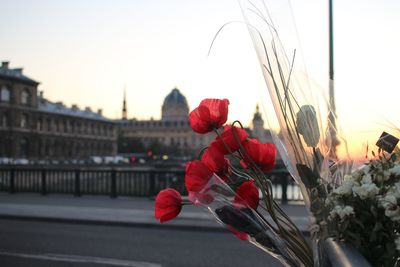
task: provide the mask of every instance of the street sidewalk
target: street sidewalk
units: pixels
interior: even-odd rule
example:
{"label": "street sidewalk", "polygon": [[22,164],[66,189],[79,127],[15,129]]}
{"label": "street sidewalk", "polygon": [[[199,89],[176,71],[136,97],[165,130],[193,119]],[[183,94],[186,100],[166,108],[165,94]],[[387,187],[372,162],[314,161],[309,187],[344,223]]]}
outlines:
{"label": "street sidewalk", "polygon": [[[106,224],[125,226],[164,227],[168,227],[178,229],[203,230],[212,231],[225,231],[223,227],[205,209],[193,206],[184,206],[179,216],[174,220],[161,224],[154,218],[154,199],[143,197],[125,197],[111,198],[107,196],[96,196],[86,195],[79,197],[63,194],[50,194],[45,196],[35,193],[18,193],[12,194],[0,192],[0,218],[8,218],[26,220],[53,221],[71,223]],[[304,205],[289,204],[281,206],[287,213],[302,232],[308,233],[308,220],[306,211]]]}

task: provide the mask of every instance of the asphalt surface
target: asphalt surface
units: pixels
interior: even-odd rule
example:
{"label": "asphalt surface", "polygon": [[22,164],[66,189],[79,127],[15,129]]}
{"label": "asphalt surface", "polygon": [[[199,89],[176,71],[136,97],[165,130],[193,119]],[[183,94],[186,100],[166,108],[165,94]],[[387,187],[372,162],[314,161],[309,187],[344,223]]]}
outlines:
{"label": "asphalt surface", "polygon": [[50,222],[37,222],[17,220],[0,219],[0,260],[1,266],[41,266],[45,267],[56,266],[101,266],[174,267],[214,267],[273,266],[282,266],[279,262],[251,244],[237,239],[232,235],[226,232],[212,232],[155,228],[91,225]]}
{"label": "asphalt surface", "polygon": [[[121,197],[113,199],[107,196],[88,196],[76,197],[69,195],[52,195],[42,196],[38,194],[29,193],[9,194],[4,192],[0,194],[0,218],[45,221],[67,222],[76,223],[123,225],[133,225],[147,227],[169,227],[177,229],[185,228],[217,231],[225,230],[222,226],[216,222],[214,218],[208,211],[203,208],[187,205],[184,206],[181,213],[177,218],[162,225],[154,219],[154,199],[150,198],[130,197]],[[281,205],[282,209],[284,209],[301,231],[308,232],[308,220],[304,205]]]}
{"label": "asphalt surface", "polygon": [[[204,209],[192,206],[185,206],[178,218],[161,225],[154,217],[154,198],[120,197],[113,199],[107,196],[88,196],[76,197],[69,195],[51,195],[43,196],[31,193],[0,193],[0,266],[56,266],[129,266],[134,267],[189,266],[281,266],[279,262],[251,244],[237,239],[214,219],[211,214]],[[282,207],[304,233],[308,231],[308,219],[303,205],[282,205]]]}

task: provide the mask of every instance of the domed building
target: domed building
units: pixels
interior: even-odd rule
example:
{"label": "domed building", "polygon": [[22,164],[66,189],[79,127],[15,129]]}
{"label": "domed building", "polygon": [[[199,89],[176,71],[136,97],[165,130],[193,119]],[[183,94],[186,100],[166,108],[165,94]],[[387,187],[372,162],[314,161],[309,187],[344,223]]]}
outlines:
{"label": "domed building", "polygon": [[177,88],[174,88],[165,98],[162,107],[162,120],[165,121],[187,121],[189,112],[189,109],[186,98]]}
{"label": "domed building", "polygon": [[[158,150],[167,153],[183,155],[193,155],[200,152],[200,150],[208,145],[215,137],[214,133],[206,134],[198,134],[192,131],[188,122],[189,108],[186,97],[181,93],[179,89],[175,88],[165,97],[162,107],[162,111],[161,120],[138,120],[134,118],[130,119],[127,118],[126,99],[124,99],[123,116],[122,120],[119,120],[120,126],[120,137],[126,141],[119,146],[119,152],[126,153],[135,153],[135,150],[153,151],[158,154]],[[137,143],[136,147],[133,143]],[[123,146],[125,142],[126,147]]]}

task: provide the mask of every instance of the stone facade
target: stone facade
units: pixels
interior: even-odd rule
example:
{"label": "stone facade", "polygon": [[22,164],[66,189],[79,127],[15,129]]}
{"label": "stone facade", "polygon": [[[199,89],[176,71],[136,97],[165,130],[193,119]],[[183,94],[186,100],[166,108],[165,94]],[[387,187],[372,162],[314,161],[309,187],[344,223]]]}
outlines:
{"label": "stone facade", "polygon": [[90,156],[107,156],[116,154],[117,127],[114,122],[102,116],[101,111],[93,112],[88,108],[81,110],[74,104],[70,109],[60,102],[54,103],[44,98],[42,91],[39,95],[37,88],[39,83],[29,78],[22,73],[22,69],[10,69],[8,62],[2,62],[0,69],[0,157],[40,159],[78,159]]}
{"label": "stone facade", "polygon": [[162,106],[162,116],[161,120],[149,120],[123,119],[119,121],[120,127],[120,134],[125,138],[137,140],[141,142],[145,148],[151,147],[151,144],[157,143],[161,145],[165,148],[169,148],[173,150],[174,154],[189,155],[200,152],[201,148],[205,147],[215,138],[215,134],[198,134],[192,131],[188,122],[188,118],[189,108],[186,99],[176,87],[166,97]]}

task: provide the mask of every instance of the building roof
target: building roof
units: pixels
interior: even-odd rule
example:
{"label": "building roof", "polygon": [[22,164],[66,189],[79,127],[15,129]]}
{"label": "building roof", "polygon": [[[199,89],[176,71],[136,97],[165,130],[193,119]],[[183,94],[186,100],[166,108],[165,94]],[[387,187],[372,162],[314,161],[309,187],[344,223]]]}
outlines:
{"label": "building roof", "polygon": [[94,112],[87,108],[83,110],[74,105],[70,108],[65,106],[61,103],[59,102],[55,103],[43,98],[38,97],[38,101],[38,107],[39,111],[50,113],[53,113],[62,115],[78,117],[87,119],[100,120],[106,122],[113,122],[113,121],[104,117],[101,113],[101,111],[97,112]]}
{"label": "building roof", "polygon": [[187,101],[185,96],[176,88],[175,88],[165,97],[164,104],[165,105],[181,105],[187,107],[188,107]]}
{"label": "building roof", "polygon": [[262,121],[262,116],[260,112],[259,111],[259,105],[257,104],[256,108],[256,112],[254,114],[253,121],[260,120],[258,121]]}
{"label": "building roof", "polygon": [[0,77],[17,80],[23,82],[35,85],[37,85],[40,83],[26,76],[22,73],[24,69],[20,68],[15,68],[13,69],[9,68],[9,62],[5,61],[3,61],[0,67]]}

